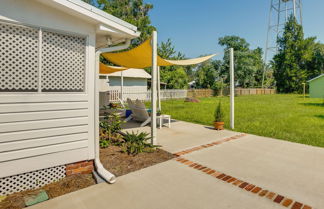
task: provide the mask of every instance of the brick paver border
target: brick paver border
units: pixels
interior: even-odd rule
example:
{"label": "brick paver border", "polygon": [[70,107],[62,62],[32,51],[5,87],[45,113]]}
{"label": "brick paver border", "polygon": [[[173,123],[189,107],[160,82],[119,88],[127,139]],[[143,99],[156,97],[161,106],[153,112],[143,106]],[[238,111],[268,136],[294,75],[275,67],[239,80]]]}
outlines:
{"label": "brick paver border", "polygon": [[218,145],[222,144],[222,143],[237,139],[241,138],[245,136],[247,136],[247,134],[243,133],[241,134],[240,134],[230,137],[219,140],[208,144],[202,145],[192,148],[182,151],[173,154],[177,157],[185,155],[193,152],[207,148]]}
{"label": "brick paver border", "polygon": [[250,192],[261,197],[267,198],[268,199],[278,204],[280,204],[285,207],[293,209],[312,209],[312,207],[303,203],[294,200],[287,197],[265,189],[253,184],[244,181],[237,178],[215,170],[202,165],[191,161],[181,157],[179,157],[175,159],[175,160],[189,167],[197,170],[215,178],[223,181],[239,188],[247,192]]}
{"label": "brick paver border", "polygon": [[197,170],[215,178],[237,187],[247,192],[251,192],[253,194],[269,199],[275,203],[280,204],[285,207],[293,209],[312,209],[312,207],[303,203],[294,200],[287,197],[268,190],[261,187],[244,181],[237,178],[215,170],[207,167],[195,162],[193,162],[182,157],[181,156],[200,150],[207,148],[240,138],[248,134],[240,134],[235,136],[216,141],[208,144],[195,147],[190,149],[175,153],[174,155],[176,156],[175,160],[189,167]]}

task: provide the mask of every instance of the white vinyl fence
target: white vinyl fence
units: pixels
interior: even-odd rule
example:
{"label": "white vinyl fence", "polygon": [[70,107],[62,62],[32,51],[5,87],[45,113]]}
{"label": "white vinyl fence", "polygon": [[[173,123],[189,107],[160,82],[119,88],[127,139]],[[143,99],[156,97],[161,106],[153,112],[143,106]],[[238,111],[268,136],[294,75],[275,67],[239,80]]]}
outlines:
{"label": "white vinyl fence", "polygon": [[[141,91],[126,89],[123,93],[123,99],[125,102],[127,98],[134,100],[138,99],[142,101],[149,101],[151,98],[151,91],[149,90],[145,91]],[[169,99],[175,99],[186,98],[188,90],[174,89],[166,90],[161,90],[161,94],[160,92],[161,98],[162,100]],[[109,101],[114,102],[120,101],[118,100],[121,99],[121,91],[119,90],[111,90],[107,92],[109,100]]]}
{"label": "white vinyl fence", "polygon": [[[180,99],[188,97],[198,97],[196,98],[205,97],[210,97],[214,95],[214,91],[210,89],[190,89],[186,90],[178,89],[166,89],[161,91],[161,100],[174,99]],[[151,91],[149,90],[135,89],[129,88],[125,88],[123,94],[123,99],[125,102],[127,98],[134,100],[138,99],[142,101],[150,101],[151,97]],[[275,94],[277,90],[273,89],[261,89],[253,88],[255,89],[249,88],[251,89],[235,88],[235,95],[239,96],[242,95],[252,95],[271,94]],[[121,90],[114,89],[107,92],[106,95],[107,101],[114,102],[118,102],[121,98]],[[223,89],[223,95],[229,95],[229,89],[225,88],[227,89]],[[220,95],[220,92],[217,93]]]}

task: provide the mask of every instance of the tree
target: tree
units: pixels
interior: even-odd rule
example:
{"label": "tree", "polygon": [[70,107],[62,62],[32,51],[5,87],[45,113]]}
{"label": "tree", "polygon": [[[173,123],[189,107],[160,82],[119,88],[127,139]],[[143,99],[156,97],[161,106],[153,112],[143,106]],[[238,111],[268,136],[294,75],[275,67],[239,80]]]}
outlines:
{"label": "tree", "polygon": [[[160,74],[161,82],[163,82],[167,83],[167,88],[170,89],[180,89],[187,88],[189,80],[189,78],[186,71],[190,71],[191,67],[173,66],[167,66],[165,67],[160,67]],[[183,53],[176,51],[174,46],[172,43],[171,39],[169,39],[165,42],[161,42],[158,47],[158,53],[162,58],[172,60],[178,60],[185,59],[185,55]]]}
{"label": "tree", "polygon": [[197,88],[214,88],[216,83],[220,76],[220,69],[221,61],[218,60],[214,61],[209,60],[205,62],[198,65],[196,70],[195,73],[195,84]]}
{"label": "tree", "polygon": [[188,77],[186,73],[184,68],[180,66],[176,67],[175,66],[174,70],[168,72],[167,75],[168,75],[165,80],[167,84],[167,88],[172,89],[186,89],[188,86]]}
{"label": "tree", "polygon": [[253,50],[249,49],[249,43],[244,39],[237,36],[226,36],[219,39],[219,44],[225,47],[225,51],[223,59],[223,63],[221,71],[221,75],[227,78],[225,82],[229,82],[229,49],[232,48],[234,49],[235,65],[235,78],[237,85],[244,88],[260,86],[262,81],[262,72],[264,64],[262,57],[262,49],[258,48]]}
{"label": "tree", "polygon": [[249,49],[249,44],[245,39],[238,36],[226,36],[219,38],[219,45],[224,46],[228,50],[229,48],[233,48],[235,52],[236,51],[248,51]]}
{"label": "tree", "polygon": [[312,51],[312,59],[306,64],[307,66],[308,75],[307,78],[308,80],[318,76],[322,74],[324,74],[324,45],[320,43],[314,43],[311,49]]}
{"label": "tree", "polygon": [[141,33],[140,37],[132,40],[131,48],[137,46],[150,37],[152,33],[155,29],[155,27],[151,25],[151,21],[149,15],[148,16],[149,11],[153,8],[153,5],[145,3],[143,0],[83,0],[86,2],[110,14],[119,18],[136,26]]}
{"label": "tree", "polygon": [[302,83],[306,83],[308,76],[307,64],[311,62],[313,58],[313,54],[312,50],[314,43],[315,38],[304,39],[303,27],[297,23],[296,19],[292,14],[289,19],[285,26],[283,34],[277,41],[279,49],[278,50],[278,54],[275,55],[274,60],[274,75],[278,92],[291,93],[302,92]]}

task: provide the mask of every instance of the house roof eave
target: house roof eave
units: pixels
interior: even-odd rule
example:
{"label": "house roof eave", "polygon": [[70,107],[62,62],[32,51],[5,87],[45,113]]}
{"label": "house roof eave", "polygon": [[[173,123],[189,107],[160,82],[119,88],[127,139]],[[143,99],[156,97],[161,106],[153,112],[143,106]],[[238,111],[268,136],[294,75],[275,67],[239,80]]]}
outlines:
{"label": "house roof eave", "polygon": [[311,81],[315,80],[324,76],[324,74],[320,75],[312,79],[307,81],[307,82],[311,82]]}
{"label": "house roof eave", "polygon": [[[70,14],[81,18],[85,18],[90,21],[94,22],[98,25],[102,25],[112,29],[120,33],[125,35],[125,37],[130,38],[134,38],[139,37],[140,33],[137,29],[137,27],[129,23],[118,18],[103,11],[80,0],[55,0],[47,1],[37,0],[40,2],[47,5],[51,6],[69,13]],[[100,31],[103,32],[105,31]]]}

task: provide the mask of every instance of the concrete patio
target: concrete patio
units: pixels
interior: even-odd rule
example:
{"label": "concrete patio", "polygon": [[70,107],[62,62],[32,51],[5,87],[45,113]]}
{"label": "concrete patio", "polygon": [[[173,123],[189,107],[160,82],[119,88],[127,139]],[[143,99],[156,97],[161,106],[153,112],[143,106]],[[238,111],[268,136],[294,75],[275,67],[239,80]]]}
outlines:
{"label": "concrete patio", "polygon": [[[226,130],[218,132],[213,129],[214,128],[209,127],[181,121],[172,120],[171,124],[171,128],[162,127],[164,128],[158,130],[158,144],[162,146],[163,149],[171,153],[175,153],[181,151],[185,149],[199,145],[207,144],[216,140],[217,140],[233,136],[239,134],[236,132]],[[143,127],[139,127],[138,123],[130,121],[123,126],[125,132],[133,132],[142,131],[150,133],[150,126]]]}
{"label": "concrete patio", "polygon": [[[157,209],[176,208],[195,209],[228,208],[232,209],[241,208],[249,209],[254,208],[268,209],[272,208],[311,208],[324,208],[324,165],[322,161],[324,157],[324,149],[268,138],[251,135],[236,137],[240,133],[229,131],[216,131],[204,126],[183,122],[173,122],[171,128],[163,128],[158,130],[159,142],[164,149],[173,153],[201,146],[199,150],[192,150],[180,157],[187,159],[189,163],[180,162],[172,160],[119,177],[117,183],[111,185],[103,183],[36,205],[33,209],[47,208],[51,209],[58,208],[62,209],[79,208],[85,209],[100,208],[111,208],[118,209],[139,208],[143,209],[148,208]],[[258,194],[240,188],[217,178],[212,175],[189,166],[190,162],[198,163],[209,168],[226,174],[261,188],[275,193],[274,197],[262,197]],[[140,130],[131,124],[129,131]],[[139,129],[149,132],[149,126]],[[288,204],[288,207],[283,207],[284,202]]]}

